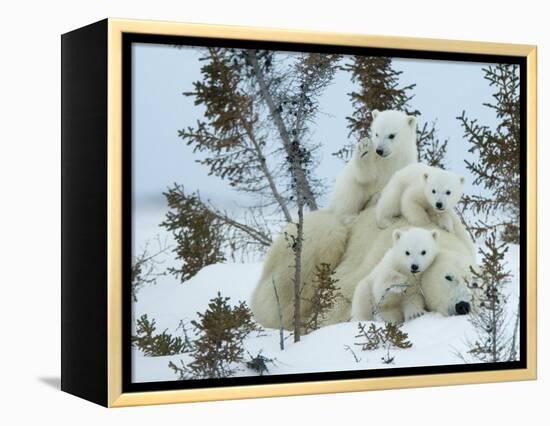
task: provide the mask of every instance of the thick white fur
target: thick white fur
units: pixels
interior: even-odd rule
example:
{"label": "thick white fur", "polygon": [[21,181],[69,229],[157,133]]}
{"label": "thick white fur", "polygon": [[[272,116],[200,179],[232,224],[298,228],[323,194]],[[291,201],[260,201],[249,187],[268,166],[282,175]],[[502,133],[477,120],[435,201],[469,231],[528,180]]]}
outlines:
{"label": "thick white fur", "polygon": [[[381,260],[386,252],[393,244],[392,234],[396,229],[407,230],[410,226],[407,221],[401,217],[385,229],[381,229],[376,225],[375,208],[370,207],[359,214],[352,225],[346,251],[334,275],[343,297],[338,300],[333,310],[329,313],[326,324],[330,324],[348,321],[351,317],[351,301],[358,283],[372,271]],[[452,287],[446,285],[445,275],[449,273],[457,277],[469,277],[469,265],[476,266],[475,257],[473,251],[473,245],[461,222],[457,220],[453,226],[464,231],[454,233],[440,232],[438,239],[439,253],[431,265],[423,274],[420,281],[424,293],[427,311],[439,312],[444,315],[453,314],[451,306],[457,304],[455,300],[463,294],[469,293],[463,281]],[[429,230],[437,229],[433,223],[421,228]]]}
{"label": "thick white fur", "polygon": [[[274,287],[275,283],[282,312],[283,327],[290,330],[293,326],[294,276],[294,257],[285,234],[296,235],[296,226],[291,224],[277,237],[267,252],[261,277],[251,297],[250,305],[257,322],[266,327],[279,329],[280,325],[278,309]],[[338,265],[345,250],[349,228],[343,224],[342,218],[327,210],[320,210],[304,215],[304,239],[301,266],[301,280],[303,285],[301,309],[302,318],[308,318],[311,308],[307,300],[312,298],[313,290],[311,283],[316,267],[322,263],[328,263],[334,267]]]}
{"label": "thick white fur", "polygon": [[[334,276],[344,297],[338,299],[335,308],[329,313],[326,324],[348,321],[351,316],[351,302],[357,284],[372,271],[389,248],[393,245],[392,234],[395,229],[405,229],[409,226],[405,219],[399,219],[388,228],[383,230],[376,225],[375,209],[370,207],[359,214],[349,230],[342,222],[341,218],[327,211],[319,211],[308,214],[304,219],[304,228],[305,240],[302,265],[302,281],[310,282],[316,266],[323,262],[338,266]],[[462,283],[450,287],[444,277],[449,273],[461,279],[469,275],[469,265],[475,265],[475,256],[472,243],[459,220],[453,226],[462,232],[449,233],[441,232],[438,239],[438,244],[441,250],[429,269],[423,273],[422,286],[427,310],[439,312],[444,315],[451,315],[455,304],[460,297],[465,297],[469,294]],[[267,252],[262,275],[251,298],[251,307],[257,321],[262,325],[269,328],[279,328],[278,311],[272,281],[272,277],[276,284],[283,313],[283,324],[286,329],[292,329],[293,299],[293,256],[283,236],[279,236]],[[302,303],[302,317],[306,318],[311,311],[307,303]],[[304,289],[304,299],[313,290],[307,285]],[[294,233],[294,226],[290,226],[286,231]],[[424,227],[430,230],[434,229],[434,224]]]}
{"label": "thick white fur", "polygon": [[452,250],[441,250],[431,267],[426,270],[421,280],[424,300],[430,311],[438,312],[446,316],[455,315],[457,304],[461,302],[471,303],[473,296],[468,286],[473,281],[473,277],[470,271],[470,266],[476,267],[470,256],[457,256],[457,252]]}
{"label": "thick white fur", "polygon": [[418,156],[416,142],[416,119],[402,112],[390,110],[381,112],[374,110],[371,128],[371,139],[366,138],[358,142],[352,158],[346,165],[336,180],[335,187],[330,200],[329,209],[339,215],[355,215],[365,208],[382,190],[396,171],[410,164],[418,162]]}
{"label": "thick white fur", "polygon": [[446,231],[454,232],[454,223],[456,214],[453,210],[463,193],[464,178],[452,172],[418,163],[407,166],[396,172],[382,192],[376,206],[377,223],[380,228],[385,228],[389,226],[396,216],[403,216],[412,226],[427,226],[433,221]]}
{"label": "thick white fur", "polygon": [[399,323],[419,317],[425,313],[425,304],[420,285],[420,278],[422,273],[429,268],[438,252],[437,240],[439,233],[435,231],[430,231],[420,228],[411,228],[405,231],[397,230],[393,232],[393,245],[385,254],[381,260],[370,273],[357,284],[352,301],[352,320],[368,320],[374,317],[386,322]]}

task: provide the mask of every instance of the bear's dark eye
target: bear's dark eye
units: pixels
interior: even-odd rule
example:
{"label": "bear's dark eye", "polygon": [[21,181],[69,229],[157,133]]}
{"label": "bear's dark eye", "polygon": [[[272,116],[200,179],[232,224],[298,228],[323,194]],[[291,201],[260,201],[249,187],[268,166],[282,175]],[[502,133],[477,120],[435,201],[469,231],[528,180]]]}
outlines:
{"label": "bear's dark eye", "polygon": [[432,193],[435,194],[436,194],[436,190],[434,189],[432,189]]}
{"label": "bear's dark eye", "polygon": [[421,255],[424,255],[422,256],[426,255],[426,251],[424,249],[421,253]]}
{"label": "bear's dark eye", "polygon": [[409,253],[411,252],[407,251],[405,252],[406,256],[409,256],[411,254]]}
{"label": "bear's dark eye", "polygon": [[379,137],[379,134],[378,133],[374,134],[377,136],[375,137]]}
{"label": "bear's dark eye", "polygon": [[446,191],[446,195],[448,196],[451,195],[451,191],[447,190],[449,191]]}
{"label": "bear's dark eye", "polygon": [[452,281],[452,279],[453,279],[451,275],[446,275],[445,278],[447,281]]}
{"label": "bear's dark eye", "polygon": [[392,140],[395,138],[395,133],[394,135],[393,133],[389,135],[388,138]]}

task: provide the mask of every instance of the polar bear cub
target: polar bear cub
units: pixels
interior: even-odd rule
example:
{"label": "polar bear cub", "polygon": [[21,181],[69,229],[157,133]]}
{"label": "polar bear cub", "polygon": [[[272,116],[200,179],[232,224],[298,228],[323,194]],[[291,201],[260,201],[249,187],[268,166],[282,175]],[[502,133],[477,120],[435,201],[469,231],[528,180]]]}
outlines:
{"label": "polar bear cub", "polygon": [[410,164],[417,162],[418,157],[416,139],[416,118],[399,111],[389,110],[380,112],[375,109],[372,113],[373,120],[370,131],[371,137],[360,140],[356,146],[352,158],[346,165],[336,180],[335,187],[329,202],[329,209],[339,215],[356,215],[365,208],[367,204],[379,194],[396,171]]}
{"label": "polar bear cub", "polygon": [[454,233],[454,207],[463,195],[464,178],[451,172],[423,164],[417,163],[408,166],[395,173],[381,194],[376,207],[376,217],[378,226],[383,229],[391,225],[395,216],[403,216],[412,226],[427,226],[432,220],[445,230]]}
{"label": "polar bear cub", "polygon": [[405,231],[397,229],[393,233],[393,244],[369,275],[359,282],[355,290],[352,301],[352,320],[363,320],[380,319],[386,322],[399,323],[419,317],[425,313],[425,303],[420,284],[420,275],[430,266],[437,255],[439,250],[437,242],[439,235],[438,231],[419,228],[411,228]]}
{"label": "polar bear cub", "polygon": [[369,138],[364,138],[356,144],[352,158],[346,165],[338,176],[335,183],[335,187],[330,199],[329,206],[329,210],[339,215],[355,215],[365,208],[369,201],[376,194],[376,178],[377,172],[376,155],[374,152],[372,142]]}

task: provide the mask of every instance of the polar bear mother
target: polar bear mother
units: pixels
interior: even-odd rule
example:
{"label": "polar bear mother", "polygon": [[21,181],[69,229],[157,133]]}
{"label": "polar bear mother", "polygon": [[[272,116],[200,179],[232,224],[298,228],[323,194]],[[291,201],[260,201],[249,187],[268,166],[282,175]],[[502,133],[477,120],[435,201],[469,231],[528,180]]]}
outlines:
{"label": "polar bear mother", "polygon": [[[316,268],[322,263],[327,263],[336,268],[344,254],[349,233],[349,218],[358,214],[372,200],[376,198],[396,171],[410,164],[418,161],[416,138],[416,118],[402,112],[390,110],[381,112],[374,110],[372,114],[373,119],[370,130],[371,137],[359,142],[355,148],[353,156],[337,178],[335,187],[328,209],[309,213],[304,218],[304,241],[301,256],[301,282],[306,284],[302,289],[302,304],[307,312],[309,308],[307,300],[312,296],[314,289],[308,283],[312,282]],[[261,278],[252,296],[251,305],[258,322],[265,326],[278,327],[279,323],[275,297],[275,289],[280,295],[280,303],[283,317],[288,325],[292,317],[292,286],[294,271],[294,258],[288,246],[288,235],[295,235],[296,227],[291,224],[275,239],[267,253]],[[264,305],[273,308],[264,310]]]}
{"label": "polar bear mother", "polygon": [[[476,260],[471,249],[471,241],[466,231],[457,233],[439,232],[437,243],[439,252],[431,265],[422,275],[420,282],[425,304],[428,311],[440,313],[445,316],[466,314],[470,311],[471,294],[467,284],[471,277],[471,267],[476,267]],[[373,270],[393,244],[393,234],[395,230],[407,230],[411,225],[402,217],[383,230],[377,226],[375,208],[369,208],[360,214],[352,227],[346,251],[335,272],[334,277],[344,296],[330,313],[327,322],[328,324],[348,321],[351,316],[351,301],[358,283]],[[421,228],[432,231],[438,229],[435,224],[431,223]],[[454,227],[463,230],[465,226],[456,217]],[[372,315],[366,319],[373,319]]]}
{"label": "polar bear mother", "polygon": [[[329,312],[324,325],[349,321],[351,316],[351,302],[357,284],[373,270],[393,243],[393,230],[409,228],[409,224],[401,218],[382,231],[376,224],[375,208],[370,207],[359,214],[349,230],[337,215],[328,211],[317,211],[309,214],[304,229],[305,236],[302,267],[302,277],[303,283],[301,313],[302,318],[308,318],[311,313],[311,306],[308,302],[314,291],[312,280],[315,267],[321,263],[328,263],[337,268],[334,275],[343,297],[339,298],[333,310]],[[421,284],[427,310],[447,316],[468,313],[471,296],[466,283],[470,275],[470,267],[475,265],[475,259],[465,238],[466,232],[454,234],[441,231],[438,241],[440,251],[433,263],[423,274]],[[294,258],[282,234],[275,241],[268,251],[261,277],[249,302],[257,322],[267,328],[280,328],[279,304],[281,308],[283,327],[289,330],[293,328],[293,272]],[[285,232],[294,233],[295,226],[289,226]],[[434,223],[423,228],[431,230],[437,228]],[[463,228],[459,221],[453,225]],[[275,295],[274,286],[277,290],[278,302]]]}

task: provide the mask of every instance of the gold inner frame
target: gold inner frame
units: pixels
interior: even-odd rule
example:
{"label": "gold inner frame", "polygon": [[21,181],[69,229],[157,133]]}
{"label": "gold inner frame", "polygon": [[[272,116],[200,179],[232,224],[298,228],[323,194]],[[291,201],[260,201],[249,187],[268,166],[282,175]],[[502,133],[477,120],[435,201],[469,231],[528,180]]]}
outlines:
{"label": "gold inner frame", "polygon": [[[221,400],[389,389],[511,381],[536,379],[536,355],[537,319],[536,302],[537,265],[537,162],[536,141],[537,119],[536,115],[537,99],[537,46],[526,45],[463,41],[298,31],[229,26],[115,19],[110,18],[108,26],[108,332],[108,406],[113,407],[154,404]],[[376,378],[331,380],[314,382],[302,382],[178,390],[122,393],[122,161],[122,33],[150,34],[236,39],[384,48],[513,56],[527,58],[527,272],[527,369],[521,369]]]}

